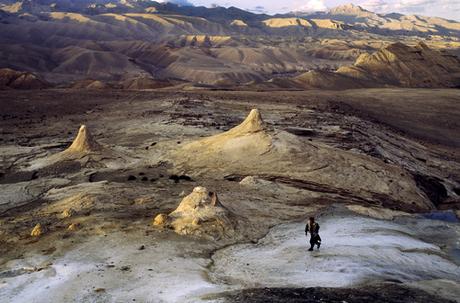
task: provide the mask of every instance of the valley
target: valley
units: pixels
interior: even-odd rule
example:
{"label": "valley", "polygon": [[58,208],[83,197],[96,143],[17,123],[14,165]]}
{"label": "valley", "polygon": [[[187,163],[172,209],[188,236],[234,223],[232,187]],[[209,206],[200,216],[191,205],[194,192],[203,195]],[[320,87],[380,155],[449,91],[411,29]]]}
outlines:
{"label": "valley", "polygon": [[[417,14],[441,7],[436,1],[373,2],[378,13],[356,4],[325,5],[325,1],[303,1],[301,7],[321,6],[319,10],[290,8],[270,15],[257,8],[244,10],[227,4],[199,6],[188,1],[114,0],[0,0],[0,301],[13,303],[84,302],[176,302],[257,303],[261,302],[400,303],[460,303],[460,21]],[[452,6],[444,16],[451,16],[458,4],[445,1]],[[402,7],[396,12],[382,10],[386,6]],[[322,240],[313,244],[318,230]]]}

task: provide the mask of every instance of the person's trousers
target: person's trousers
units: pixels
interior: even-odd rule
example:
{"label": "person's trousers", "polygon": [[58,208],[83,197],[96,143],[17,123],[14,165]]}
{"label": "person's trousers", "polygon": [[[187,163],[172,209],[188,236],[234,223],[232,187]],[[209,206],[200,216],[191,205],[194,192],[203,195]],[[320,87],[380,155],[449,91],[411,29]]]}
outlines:
{"label": "person's trousers", "polygon": [[314,246],[315,245],[321,242],[321,239],[319,235],[318,234],[316,235],[312,235],[310,239],[310,244],[312,249]]}

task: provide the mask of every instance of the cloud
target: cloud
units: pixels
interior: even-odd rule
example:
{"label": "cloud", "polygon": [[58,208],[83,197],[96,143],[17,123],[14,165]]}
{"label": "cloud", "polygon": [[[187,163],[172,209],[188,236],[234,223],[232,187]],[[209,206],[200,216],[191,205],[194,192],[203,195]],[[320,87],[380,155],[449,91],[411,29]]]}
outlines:
{"label": "cloud", "polygon": [[298,7],[293,10],[293,11],[298,12],[310,12],[323,11],[327,10],[327,8],[323,0],[308,0],[305,4]]}
{"label": "cloud", "polygon": [[407,13],[420,13],[429,12],[434,9],[437,10],[442,9],[446,10],[451,9],[455,9],[455,7],[459,7],[460,5],[458,0],[403,0],[399,1],[373,0],[368,0],[361,3],[360,5],[365,8],[372,11],[384,13],[396,12]]}
{"label": "cloud", "polygon": [[367,0],[359,5],[366,9],[375,12],[387,12],[389,9],[391,5],[391,4],[384,0]]}
{"label": "cloud", "polygon": [[247,10],[251,12],[261,14],[266,13],[266,8],[263,6],[259,6],[261,5],[257,6],[256,6],[252,8],[248,9]]}
{"label": "cloud", "polygon": [[290,12],[306,12],[325,11],[330,7],[349,2],[359,5],[368,10],[378,13],[391,13],[416,14],[442,17],[460,20],[458,12],[460,9],[460,0],[366,0],[261,0],[257,1],[243,0],[160,0],[158,1],[176,3],[180,5],[191,5],[191,4],[208,6],[209,7],[213,4],[225,7],[233,6],[248,10],[257,13],[270,13],[272,14]]}
{"label": "cloud", "polygon": [[193,4],[187,0],[155,0],[156,2],[161,3],[169,3],[176,4],[180,6],[193,6]]}
{"label": "cloud", "polygon": [[394,2],[394,6],[395,10],[403,12],[413,13],[417,13],[424,12],[426,8],[432,5],[436,4],[437,1],[433,0],[403,0],[395,3]]}

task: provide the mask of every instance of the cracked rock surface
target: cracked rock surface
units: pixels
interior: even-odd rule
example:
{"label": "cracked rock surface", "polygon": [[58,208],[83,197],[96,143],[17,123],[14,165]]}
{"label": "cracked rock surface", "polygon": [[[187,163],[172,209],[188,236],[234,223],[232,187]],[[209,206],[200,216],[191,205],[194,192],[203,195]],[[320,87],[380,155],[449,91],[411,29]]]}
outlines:
{"label": "cracked rock surface", "polygon": [[[50,298],[60,302],[186,302],[268,302],[308,302],[312,298],[334,301],[341,296],[348,302],[397,302],[406,296],[414,302],[449,302],[458,298],[460,256],[458,215],[460,207],[459,98],[457,90],[436,90],[364,89],[339,92],[317,91],[298,92],[146,91],[86,90],[4,91],[0,96],[0,107],[8,113],[0,116],[0,297],[8,302],[49,302]],[[48,162],[71,146],[81,124],[91,131],[91,140],[81,141],[103,147],[64,161]],[[306,217],[317,216],[323,241],[322,250],[309,253],[303,229]],[[183,232],[152,226],[152,219],[160,214],[172,215]],[[197,200],[192,199],[177,211],[178,206],[196,187],[205,187],[208,191],[199,191]],[[206,233],[216,215],[222,220],[215,232]],[[42,231],[31,237],[31,232],[39,223]],[[219,203],[215,203],[209,192],[217,192]],[[210,205],[221,207],[225,212],[216,211]]]}

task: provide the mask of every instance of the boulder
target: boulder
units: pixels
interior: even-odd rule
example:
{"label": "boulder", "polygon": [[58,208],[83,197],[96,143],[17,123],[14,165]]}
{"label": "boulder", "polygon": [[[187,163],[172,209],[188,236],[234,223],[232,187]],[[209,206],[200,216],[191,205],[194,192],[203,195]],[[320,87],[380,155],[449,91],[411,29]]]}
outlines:
{"label": "boulder", "polygon": [[76,212],[75,211],[74,209],[70,208],[68,209],[66,209],[62,212],[61,217],[64,218],[68,218],[74,216]]}
{"label": "boulder", "polygon": [[154,219],[152,223],[155,226],[164,226],[166,224],[168,216],[165,214],[158,214]]}
{"label": "boulder", "polygon": [[32,230],[30,234],[33,237],[37,237],[41,236],[44,232],[44,229],[40,223],[39,223],[37,224],[36,224],[34,228]]}
{"label": "boulder", "polygon": [[67,230],[71,231],[75,231],[79,229],[80,225],[79,223],[72,223],[68,226]]}

